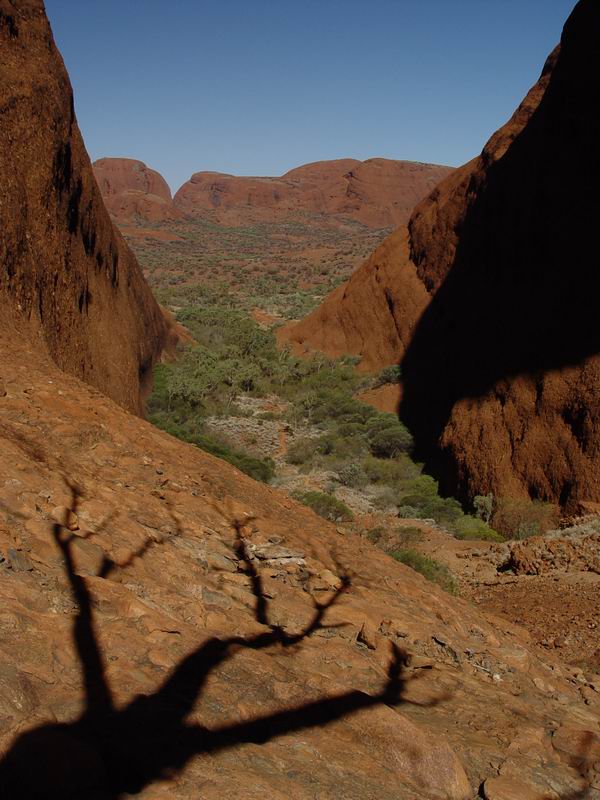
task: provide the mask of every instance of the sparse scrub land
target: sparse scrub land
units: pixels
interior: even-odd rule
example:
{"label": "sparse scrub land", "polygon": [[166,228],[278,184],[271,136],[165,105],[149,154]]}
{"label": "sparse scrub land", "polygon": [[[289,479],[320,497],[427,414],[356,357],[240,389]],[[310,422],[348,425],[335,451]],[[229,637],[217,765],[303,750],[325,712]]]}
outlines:
{"label": "sparse scrub land", "polygon": [[[497,540],[501,538],[482,518],[465,514],[457,500],[440,497],[436,480],[422,473],[422,467],[411,459],[412,436],[395,415],[382,413],[356,399],[356,394],[382,380],[381,374],[375,378],[359,374],[355,369],[357,359],[349,356],[334,361],[319,355],[303,360],[277,347],[273,331],[260,327],[226,286],[215,285],[168,292],[177,320],[186,326],[196,343],[185,348],[175,362],[160,365],[156,370],[155,387],[148,405],[150,420],[161,428],[232,463],[253,477],[267,482],[278,476],[277,463],[259,453],[260,429],[241,446],[239,438],[221,436],[210,430],[210,419],[230,419],[250,413],[240,400],[276,396],[285,410],[280,413],[266,412],[256,417],[256,425],[271,424],[275,417],[290,430],[285,462],[303,475],[330,475],[317,492],[311,486],[299,493],[303,501],[327,519],[349,521],[353,512],[346,502],[346,492],[360,494],[369,508],[382,510],[395,517],[431,519],[458,538]],[[392,367],[386,379],[395,380],[399,373]]]}
{"label": "sparse scrub land", "polygon": [[[137,256],[152,287],[159,294],[176,293],[180,296],[193,286],[224,282],[237,297],[240,303],[249,308],[257,306],[288,319],[299,319],[309,313],[331,289],[347,279],[358,265],[367,258],[391,230],[374,230],[358,222],[348,219],[328,218],[307,212],[297,213],[297,219],[232,226],[216,223],[207,211],[207,216],[166,223],[153,223],[146,236],[143,225],[124,229],[124,235]],[[171,236],[167,242],[154,234],[164,228]]]}

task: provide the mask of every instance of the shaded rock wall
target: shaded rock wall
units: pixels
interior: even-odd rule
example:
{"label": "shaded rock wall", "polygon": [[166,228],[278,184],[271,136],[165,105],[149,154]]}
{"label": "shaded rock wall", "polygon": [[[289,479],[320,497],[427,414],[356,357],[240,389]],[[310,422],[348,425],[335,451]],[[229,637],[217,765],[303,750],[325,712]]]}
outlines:
{"label": "shaded rock wall", "polygon": [[550,56],[539,80],[509,122],[492,137],[479,157],[447,177],[414,211],[406,232],[396,231],[357,272],[346,286],[338,288],[311,317],[281,334],[299,350],[322,349],[333,354],[348,352],[362,354],[364,367],[371,370],[401,360],[404,380],[400,414],[415,434],[417,456],[439,480],[443,489],[466,500],[480,492],[532,496],[550,500],[574,510],[581,501],[600,500],[600,408],[597,398],[600,387],[600,332],[594,320],[599,275],[594,258],[600,165],[596,146],[600,125],[597,97],[600,88],[599,51],[600,8],[590,0],[581,0],[565,26],[561,47]]}
{"label": "shaded rock wall", "polygon": [[8,314],[14,310],[29,321],[32,334],[39,336],[59,366],[95,386],[129,410],[141,412],[140,388],[161,349],[166,327],[135,258],[113,226],[103,204],[75,118],[71,86],[61,58],[55,46],[41,0],[0,0],[0,177],[0,306]]}
{"label": "shaded rock wall", "polygon": [[541,79],[507,126],[492,138],[477,161],[457,185],[440,187],[441,198],[421,204],[410,221],[411,254],[419,275],[433,297],[416,328],[402,363],[405,380],[401,413],[416,435],[418,454],[442,480],[446,491],[458,491],[463,498],[479,491],[531,495],[573,507],[578,501],[600,499],[600,407],[597,400],[600,384],[600,330],[595,323],[599,273],[594,258],[600,165],[597,149],[600,115],[597,100],[600,88],[599,5],[582,0],[565,26],[561,48],[551,55]]}

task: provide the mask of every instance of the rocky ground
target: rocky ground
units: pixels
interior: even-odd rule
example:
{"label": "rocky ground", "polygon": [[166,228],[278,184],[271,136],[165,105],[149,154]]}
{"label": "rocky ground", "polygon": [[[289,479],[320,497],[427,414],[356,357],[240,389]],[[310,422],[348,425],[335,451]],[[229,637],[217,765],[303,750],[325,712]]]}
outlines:
{"label": "rocky ground", "polygon": [[[60,774],[64,764],[81,797],[116,798],[135,782],[137,795],[147,798],[223,797],[396,799],[574,797],[587,786],[589,798],[600,797],[600,783],[593,768],[600,746],[600,694],[589,671],[566,669],[557,649],[541,653],[525,629],[464,600],[446,594],[359,536],[328,524],[275,489],[255,483],[227,465],[125,413],[99,393],[59,372],[36,350],[13,340],[1,362],[0,459],[0,749],[0,783],[16,751],[38,768],[20,776],[23,797],[48,769]],[[109,752],[89,733],[92,713],[112,742]],[[113,777],[121,790],[101,789],[116,757],[122,767]],[[53,744],[51,765],[43,759],[47,740]]]}
{"label": "rocky ground", "polygon": [[[353,523],[344,527],[358,535],[364,535],[373,530],[381,531],[377,544],[388,553],[408,546],[446,565],[457,580],[461,595],[487,610],[501,615],[527,629],[535,646],[554,653],[565,665],[585,669],[593,682],[600,679],[600,620],[598,616],[598,590],[600,586],[600,517],[590,516],[567,528],[519,542],[503,543],[460,541],[432,521],[398,519],[396,515],[379,511],[373,505],[378,490],[352,488],[341,485],[335,473],[321,469],[302,470],[286,461],[287,447],[298,438],[319,434],[319,429],[308,426],[293,428],[283,417],[288,406],[275,396],[268,398],[240,398],[239,405],[246,415],[212,419],[209,424],[210,430],[222,433],[260,455],[273,457],[276,464],[275,486],[290,495],[311,490],[331,491],[351,509],[355,516]],[[262,419],[267,412],[278,415],[277,419]]]}

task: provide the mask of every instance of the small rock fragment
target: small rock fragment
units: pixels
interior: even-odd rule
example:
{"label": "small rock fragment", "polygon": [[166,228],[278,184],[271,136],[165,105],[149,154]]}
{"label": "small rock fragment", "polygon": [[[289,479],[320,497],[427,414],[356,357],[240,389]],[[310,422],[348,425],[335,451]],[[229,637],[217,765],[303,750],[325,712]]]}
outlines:
{"label": "small rock fragment", "polygon": [[71,510],[64,506],[57,506],[51,510],[51,516],[57,523],[71,531],[75,531],[79,529],[79,523],[77,515]]}
{"label": "small rock fragment", "polygon": [[373,627],[369,622],[365,621],[357,635],[357,641],[366,645],[369,649],[373,650],[377,649],[377,635]]}

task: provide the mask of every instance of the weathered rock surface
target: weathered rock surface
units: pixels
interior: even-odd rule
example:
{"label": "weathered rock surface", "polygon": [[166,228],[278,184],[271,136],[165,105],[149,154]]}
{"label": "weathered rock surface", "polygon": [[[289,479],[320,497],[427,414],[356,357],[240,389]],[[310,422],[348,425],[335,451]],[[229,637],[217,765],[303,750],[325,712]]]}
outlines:
{"label": "weathered rock surface", "polygon": [[385,228],[406,222],[413,207],[444,177],[452,171],[450,167],[378,158],[363,161],[344,159],[311,163],[292,170],[280,177],[242,177],[209,171],[195,173],[177,192],[174,199],[175,205],[187,214],[198,215],[211,211],[219,222],[282,219],[297,211],[324,213],[349,217],[374,228]]}
{"label": "weathered rock surface", "polygon": [[184,214],[174,206],[169,186],[160,174],[139,160],[122,158],[102,158],[94,162],[93,170],[106,206],[111,215],[120,223],[130,223],[139,220],[157,222],[180,219]]}
{"label": "weathered rock surface", "polygon": [[445,179],[415,210],[406,229],[395,232],[345,285],[337,289],[314,314],[284,334],[300,350],[359,353],[367,370],[401,361],[404,379],[400,413],[415,435],[417,456],[440,481],[443,490],[467,499],[478,493],[544,498],[573,511],[583,502],[600,500],[600,407],[596,400],[600,385],[600,333],[594,319],[599,274],[588,254],[594,251],[600,168],[596,144],[600,118],[596,97],[600,88],[598,39],[600,7],[591,0],[580,0],[565,27],[561,47],[550,56],[541,77],[509,122],[491,138],[480,156]]}
{"label": "weathered rock surface", "polygon": [[[22,336],[16,342],[0,333],[0,367],[6,387],[0,431],[0,733],[0,786],[17,769],[19,790],[10,797],[34,797],[36,784],[50,775],[70,788],[63,796],[109,798],[134,789],[143,798],[182,798],[235,796],[384,798],[472,798],[481,782],[507,770],[518,770],[520,782],[563,797],[586,784],[576,758],[551,747],[553,730],[574,727],[600,733],[600,708],[585,702],[579,680],[537,656],[523,630],[445,594],[359,537],[346,535],[274,490],[256,483],[225,464],[127,414],[76,379],[62,374]],[[314,601],[329,602],[348,574],[350,582],[311,634],[287,644],[314,616]],[[394,644],[412,656],[399,681],[389,678]],[[91,618],[101,672],[95,668],[86,632],[86,613]],[[74,523],[65,510],[75,513],[78,529],[57,534],[56,516]],[[536,732],[535,745],[521,746],[524,716]],[[107,749],[90,729],[90,714],[112,745]],[[235,519],[247,540],[247,560],[236,542]],[[109,711],[101,687],[105,679],[111,688]],[[82,679],[87,668],[88,704]],[[76,501],[67,482],[79,487]]]}
{"label": "weathered rock surface", "polygon": [[0,324],[11,325],[10,313],[27,320],[41,347],[47,347],[56,364],[111,396],[121,405],[135,412],[141,412],[141,387],[161,350],[166,333],[165,322],[135,259],[112,224],[102,202],[75,118],[71,88],[62,60],[55,47],[41,0],[0,1],[0,104],[2,123],[0,127],[0,259]]}

